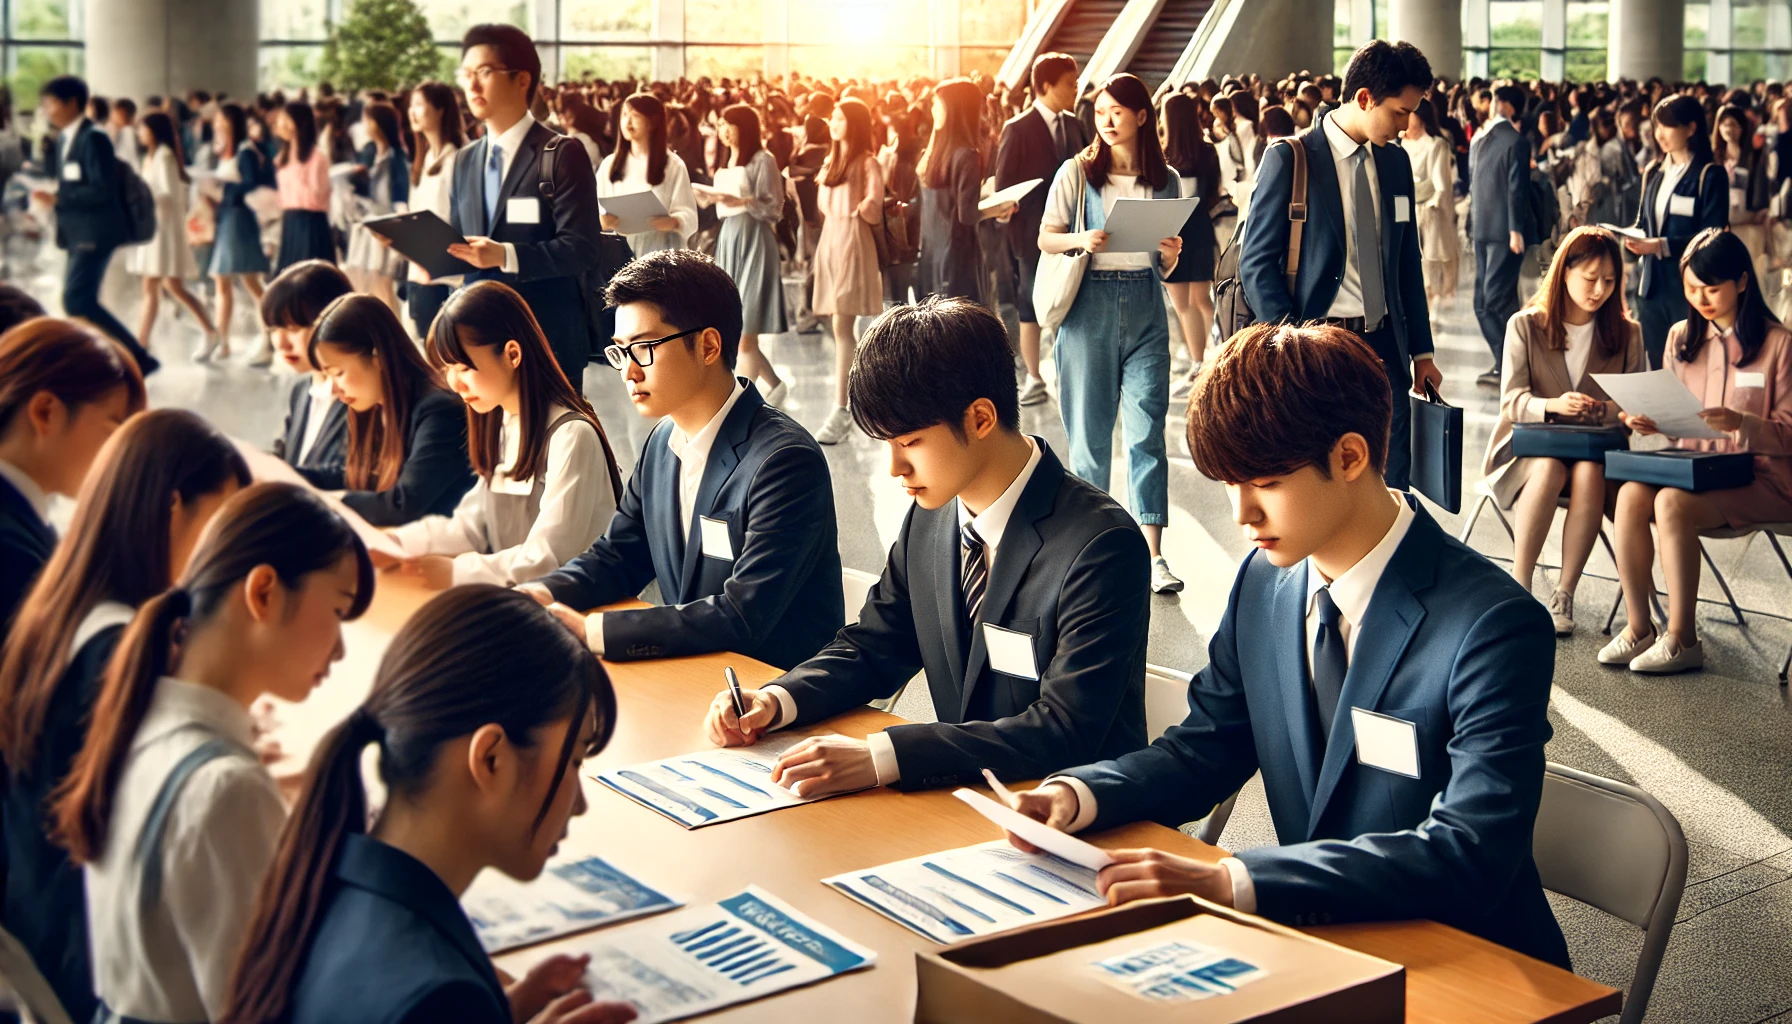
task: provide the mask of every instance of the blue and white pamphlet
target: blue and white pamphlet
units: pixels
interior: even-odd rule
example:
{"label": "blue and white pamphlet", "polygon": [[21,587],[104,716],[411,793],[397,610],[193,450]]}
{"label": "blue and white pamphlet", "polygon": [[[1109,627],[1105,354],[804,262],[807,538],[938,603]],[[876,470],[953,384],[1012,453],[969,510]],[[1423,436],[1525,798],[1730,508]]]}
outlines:
{"label": "blue and white pamphlet", "polygon": [[746,747],[716,748],[605,772],[597,776],[597,781],[688,828],[697,828],[812,802],[826,797],[803,798],[770,780],[773,767],[780,755],[809,736],[779,733]]}
{"label": "blue and white pamphlet", "polygon": [[1170,941],[1091,963],[1093,970],[1106,983],[1139,998],[1154,1002],[1186,1002],[1228,994],[1267,975],[1267,971],[1231,956],[1193,943]]}
{"label": "blue and white pamphlet", "polygon": [[597,856],[551,861],[539,877],[525,884],[489,868],[482,872],[462,897],[462,905],[488,955],[632,918],[679,907],[683,904],[647,886]]}

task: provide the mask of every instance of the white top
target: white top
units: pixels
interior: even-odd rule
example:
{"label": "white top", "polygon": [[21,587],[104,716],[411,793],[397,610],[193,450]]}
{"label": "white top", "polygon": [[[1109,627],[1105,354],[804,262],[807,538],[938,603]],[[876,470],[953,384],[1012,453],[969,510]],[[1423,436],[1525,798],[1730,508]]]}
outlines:
{"label": "white top", "polygon": [[[412,211],[430,210],[446,221],[451,220],[451,201],[450,197],[453,167],[458,149],[452,143],[444,142],[441,151],[433,151],[422,159],[424,168],[416,185],[411,188],[408,205]],[[424,272],[413,263],[409,269],[409,279],[416,283],[429,283]],[[435,173],[429,172],[432,166],[438,167]]]}
{"label": "white top", "polygon": [[1684,162],[1677,163],[1671,158],[1664,158],[1660,163],[1661,181],[1656,192],[1654,210],[1657,229],[1665,235],[1665,221],[1670,200],[1678,184],[1692,164],[1690,158]]}
{"label": "white top", "polygon": [[117,132],[117,136],[113,139],[115,154],[118,158],[135,169],[141,160],[141,149],[135,126],[127,126]]}
{"label": "white top", "polygon": [[[1072,159],[1062,163],[1053,180],[1045,212],[1042,218],[1042,226],[1067,231],[1072,229],[1076,220],[1077,204],[1083,201],[1076,161]],[[1148,184],[1142,183],[1137,175],[1127,176],[1110,173],[1100,192],[1104,218],[1111,213],[1117,200],[1121,198],[1151,199],[1153,194]],[[1156,254],[1156,252],[1093,253],[1087,269],[1123,271],[1156,268]]]}
{"label": "white top", "polygon": [[[586,421],[567,423],[550,436],[547,447],[546,476],[539,512],[522,545],[486,553],[487,524],[485,514],[487,492],[528,496],[535,482],[514,480],[509,476],[518,461],[521,438],[520,420],[507,411],[502,414],[501,433],[503,455],[489,482],[481,481],[462,497],[451,516],[431,515],[390,530],[407,557],[435,554],[453,556],[453,584],[488,583],[507,586],[530,581],[553,571],[591,545],[603,533],[616,509],[607,460],[596,430]],[[546,422],[551,423],[569,410],[557,405],[549,410]]]}
{"label": "white top", "polygon": [[1365,166],[1377,219],[1375,230],[1378,238],[1380,213],[1379,178],[1372,152],[1367,145],[1356,143],[1337,124],[1329,113],[1322,121],[1325,136],[1333,156],[1344,215],[1347,250],[1338,291],[1327,315],[1336,318],[1363,317],[1365,313],[1361,279],[1356,256],[1359,228],[1351,214],[1354,209],[1355,154],[1360,150],[1370,153]]}
{"label": "white top", "polygon": [[322,429],[324,421],[332,403],[336,401],[330,381],[318,374],[312,374],[308,389],[308,404],[304,434],[295,462],[302,463],[314,447]]}
{"label": "white top", "polygon": [[1593,347],[1595,323],[1592,319],[1583,324],[1563,323],[1567,346],[1564,353],[1571,387],[1578,387],[1587,367]]}
{"label": "white top", "polygon": [[[651,190],[656,194],[670,215],[677,219],[679,244],[684,245],[697,230],[698,212],[686,165],[676,153],[668,150],[662,181],[657,185],[649,185],[647,177],[647,157],[640,147],[632,147],[625,161],[623,178],[619,181],[610,181],[610,173],[617,154],[604,157],[596,172],[599,199]],[[652,230],[626,236],[637,252],[645,251],[640,246],[654,246],[662,232]]]}
{"label": "white top", "polygon": [[1233,133],[1238,138],[1243,155],[1245,171],[1248,177],[1254,178],[1257,166],[1256,162],[1257,158],[1255,151],[1257,138],[1257,125],[1241,117],[1233,117]]}
{"label": "white top", "polygon": [[73,143],[83,125],[89,123],[87,118],[83,116],[63,129],[60,133],[58,141],[59,145],[60,160],[65,163],[68,159]]}
{"label": "white top", "polygon": [[104,855],[84,868],[89,938],[96,994],[117,1014],[149,1020],[176,1021],[218,1020],[224,1011],[229,977],[261,880],[271,862],[286,814],[277,786],[264,767],[251,757],[230,755],[212,760],[187,779],[169,810],[162,845],[162,885],[159,900],[140,912],[142,870],[132,855],[136,840],[161,786],[178,761],[216,735],[250,748],[252,723],[246,709],[218,690],[163,676],[127,755],[112,807]]}
{"label": "white top", "polygon": [[26,500],[42,520],[47,520],[49,499],[47,494],[34,479],[17,466],[5,460],[0,460],[0,476],[13,486]]}
{"label": "white top", "polygon": [[[491,144],[500,147],[500,182],[506,180],[517,152],[525,137],[536,122],[531,113],[525,111],[524,115],[508,129],[491,140]],[[503,247],[506,254],[501,269],[502,273],[515,275],[520,272],[514,243],[504,242]],[[482,166],[479,172],[483,178],[484,170]],[[454,286],[459,287],[457,275]]]}

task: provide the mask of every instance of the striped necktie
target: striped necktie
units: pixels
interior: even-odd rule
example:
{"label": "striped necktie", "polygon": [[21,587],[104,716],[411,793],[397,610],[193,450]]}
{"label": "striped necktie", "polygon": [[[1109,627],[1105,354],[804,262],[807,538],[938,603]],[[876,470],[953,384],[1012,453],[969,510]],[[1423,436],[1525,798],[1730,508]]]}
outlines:
{"label": "striped necktie", "polygon": [[984,544],[971,522],[966,522],[961,529],[962,550],[961,555],[961,588],[966,621],[973,632],[979,615],[985,594],[987,581],[987,568]]}

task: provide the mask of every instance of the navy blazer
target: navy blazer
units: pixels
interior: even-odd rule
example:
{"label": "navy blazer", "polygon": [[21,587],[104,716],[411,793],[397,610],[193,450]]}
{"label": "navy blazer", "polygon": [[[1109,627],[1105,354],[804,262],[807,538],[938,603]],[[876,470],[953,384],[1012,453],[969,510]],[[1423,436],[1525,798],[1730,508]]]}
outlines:
{"label": "navy blazer", "polygon": [[1146,742],[1143,695],[1149,617],[1149,555],[1142,534],[1132,517],[1103,491],[1065,471],[1043,439],[1041,457],[1009,518],[990,569],[978,625],[991,624],[1030,636],[1036,680],[999,672],[990,667],[984,629],[969,631],[964,621],[957,501],[932,510],[913,506],[858,619],[815,657],[774,681],[794,697],[797,725],[818,721],[893,694],[924,667],[938,721],[888,728],[904,790],[975,784],[986,766],[1005,779],[1032,779],[1069,766],[1138,749]]}
{"label": "navy blazer", "polygon": [[[1547,717],[1555,647],[1549,616],[1508,574],[1443,531],[1414,498],[1415,519],[1382,575],[1360,625],[1329,738],[1319,735],[1306,651],[1307,565],[1279,569],[1254,551],[1240,567],[1205,667],[1190,685],[1190,716],[1143,751],[1069,772],[1089,784],[1098,802],[1094,830],[1148,818],[1174,827],[1201,818],[1260,770],[1280,845],[1240,851],[1255,887],[1258,914],[1294,924],[1421,918],[1437,920],[1567,968],[1566,944],[1544,896],[1531,850],[1551,726]],[[1357,763],[1353,706],[1416,724],[1419,779]]]}
{"label": "navy blazer", "polygon": [[289,390],[288,409],[281,437],[275,439],[272,452],[295,467],[323,469],[334,467],[339,473],[345,464],[347,444],[347,407],[339,400],[331,402],[326,411],[323,424],[312,448],[301,461],[299,455],[303,448],[310,410],[310,379],[309,375],[298,378]]}
{"label": "navy blazer", "polygon": [[51,178],[58,182],[55,205],[57,246],[66,250],[81,251],[115,248],[125,240],[125,212],[120,168],[110,138],[87,118],[68,128],[77,133],[70,149],[68,162],[81,167],[79,180],[65,180],[60,138],[51,138],[47,170]]}
{"label": "navy blazer", "polygon": [[1066,135],[1067,153],[1059,153],[1043,117],[1035,106],[1008,120],[1001,128],[994,169],[995,188],[999,190],[1033,178],[1043,179],[1042,183],[1019,201],[1018,209],[1003,229],[1013,253],[1037,258],[1040,226],[1055,176],[1064,160],[1082,150],[1088,144],[1082,125],[1071,110],[1059,115]]}
{"label": "navy blazer", "polygon": [[[389,147],[387,170],[390,197],[393,204],[408,203],[410,183],[410,164],[401,148]],[[375,143],[369,142],[356,153],[355,162],[371,171],[378,161],[378,149]],[[353,179],[353,189],[357,195],[371,198],[371,174],[356,174]]]}
{"label": "navy blazer", "polygon": [[[526,133],[503,181],[493,223],[487,224],[485,201],[485,170],[490,136],[463,147],[456,155],[450,185],[450,224],[458,234],[486,237],[515,245],[518,271],[514,276],[496,268],[467,271],[465,281],[496,279],[516,289],[531,308],[564,372],[577,390],[593,350],[605,340],[592,338],[585,303],[602,301],[600,295],[584,296],[579,276],[597,268],[601,227],[594,172],[581,144],[562,145],[557,151],[553,197],[540,195],[539,151],[557,134],[538,122]],[[536,198],[539,203],[538,224],[514,224],[508,218],[508,201],[512,198]]]}
{"label": "navy blazer", "polygon": [[1645,170],[1642,197],[1634,226],[1644,231],[1649,238],[1665,238],[1670,252],[1663,256],[1643,256],[1639,258],[1638,295],[1655,299],[1682,295],[1679,261],[1691,239],[1707,227],[1728,227],[1729,207],[1728,179],[1722,167],[1695,155],[1691,164],[1675,186],[1673,195],[1694,198],[1693,215],[1669,214],[1659,223],[1656,214],[1656,203],[1663,177],[1660,159]]}
{"label": "navy blazer", "polygon": [[[382,527],[401,525],[429,515],[451,515],[461,498],[475,481],[467,449],[467,419],[464,403],[451,392],[421,382],[406,427],[405,457],[397,480],[391,488],[381,491],[347,490],[342,501],[372,525]],[[345,463],[313,466],[305,465],[293,467],[313,485],[322,490],[345,490]]]}
{"label": "navy blazer", "polygon": [[288,1024],[434,1024],[448,1020],[465,1024],[512,1024],[509,1001],[456,896],[429,867],[402,851],[358,832],[345,835],[317,909],[317,924],[309,949],[292,953],[304,959],[291,993]]}
{"label": "navy blazer", "polygon": [[57,539],[53,530],[40,516],[29,500],[4,477],[0,477],[0,640],[4,639],[18,610],[54,549]]}
{"label": "navy blazer", "polygon": [[[844,599],[833,494],[827,461],[811,435],[786,414],[766,404],[752,383],[743,381],[745,389],[721,425],[710,451],[692,509],[676,519],[681,465],[667,443],[675,426],[668,417],[652,431],[606,533],[587,551],[540,580],[560,602],[582,610],[637,596],[651,579],[659,582],[662,606],[605,613],[603,620],[605,659],[618,661],[732,650],[784,669],[820,651],[844,623]],[[700,515],[726,523],[733,561],[702,555]]]}
{"label": "navy blazer", "polygon": [[[1240,251],[1239,278],[1258,320],[1299,322],[1326,318],[1344,277],[1347,249],[1345,213],[1333,155],[1322,126],[1317,126],[1292,140],[1267,146],[1260,161]],[[1372,146],[1379,183],[1385,305],[1402,362],[1434,350],[1422,274],[1411,168],[1407,153],[1396,145]],[[1287,145],[1305,145],[1308,174],[1307,208],[1295,293],[1290,295],[1285,274],[1290,225],[1286,212],[1292,196],[1292,160]],[[1396,219],[1396,197],[1404,197],[1409,219]]]}

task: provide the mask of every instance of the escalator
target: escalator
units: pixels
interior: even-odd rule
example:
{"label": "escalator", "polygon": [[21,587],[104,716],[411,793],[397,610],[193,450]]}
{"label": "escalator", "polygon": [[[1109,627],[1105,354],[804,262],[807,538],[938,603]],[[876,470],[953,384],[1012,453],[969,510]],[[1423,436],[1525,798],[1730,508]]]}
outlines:
{"label": "escalator", "polygon": [[1046,39],[1045,44],[1038,52],[1064,52],[1075,58],[1079,68],[1087,67],[1090,59],[1126,5],[1126,0],[1071,0],[1068,11]]}
{"label": "escalator", "polygon": [[1163,0],[1162,6],[1128,61],[1124,64],[1124,70],[1139,77],[1153,94],[1168,77],[1199,28],[1203,18],[1213,4],[1213,0]]}

